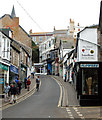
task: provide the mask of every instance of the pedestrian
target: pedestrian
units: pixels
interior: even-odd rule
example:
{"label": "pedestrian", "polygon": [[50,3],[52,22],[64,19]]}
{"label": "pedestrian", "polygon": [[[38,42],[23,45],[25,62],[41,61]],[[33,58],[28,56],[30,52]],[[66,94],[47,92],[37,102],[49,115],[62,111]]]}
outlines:
{"label": "pedestrian", "polygon": [[10,87],[8,83],[7,82],[5,87],[4,85],[4,93],[5,93],[4,97],[4,101],[7,102],[9,99],[9,94],[8,96],[10,88]]}
{"label": "pedestrian", "polygon": [[66,74],[64,75],[65,79],[64,77],[64,82],[66,82]]}
{"label": "pedestrian", "polygon": [[16,94],[17,96],[17,89],[16,84],[11,84],[10,93],[11,91],[11,97],[10,104],[14,103],[12,102],[16,103],[17,98]]}
{"label": "pedestrian", "polygon": [[24,78],[25,89],[27,89],[27,77]]}
{"label": "pedestrian", "polygon": [[29,92],[30,89],[31,80],[30,82],[30,76],[28,76],[27,83],[27,89]]}
{"label": "pedestrian", "polygon": [[33,75],[33,79],[34,78],[35,72],[33,70],[33,74],[32,72]]}
{"label": "pedestrian", "polygon": [[18,85],[18,94],[21,94],[21,90],[22,86],[21,80],[19,80]]}
{"label": "pedestrian", "polygon": [[39,89],[40,80],[39,76],[36,78],[36,88],[38,92]]}

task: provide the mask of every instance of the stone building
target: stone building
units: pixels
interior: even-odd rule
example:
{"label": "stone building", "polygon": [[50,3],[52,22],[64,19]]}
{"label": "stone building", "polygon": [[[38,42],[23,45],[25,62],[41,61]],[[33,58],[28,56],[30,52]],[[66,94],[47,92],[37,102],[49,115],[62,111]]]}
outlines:
{"label": "stone building", "polygon": [[51,32],[40,32],[32,33],[32,30],[30,30],[29,33],[32,38],[32,41],[38,46],[43,42],[53,35],[53,33]]}

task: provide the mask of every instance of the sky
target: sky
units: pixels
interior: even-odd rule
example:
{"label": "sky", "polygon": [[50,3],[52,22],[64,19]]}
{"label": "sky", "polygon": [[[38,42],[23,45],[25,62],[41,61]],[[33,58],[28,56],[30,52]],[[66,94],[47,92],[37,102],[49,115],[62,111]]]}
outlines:
{"label": "sky", "polygon": [[67,29],[69,25],[70,18],[74,20],[76,26],[79,22],[80,26],[84,26],[84,27],[99,23],[100,5],[101,0],[1,0],[0,3],[0,17],[4,15],[5,14],[11,14],[12,8],[14,4],[16,16],[19,17],[19,23],[29,34],[29,32],[31,28],[33,32],[53,32],[53,31],[54,25],[56,29]]}

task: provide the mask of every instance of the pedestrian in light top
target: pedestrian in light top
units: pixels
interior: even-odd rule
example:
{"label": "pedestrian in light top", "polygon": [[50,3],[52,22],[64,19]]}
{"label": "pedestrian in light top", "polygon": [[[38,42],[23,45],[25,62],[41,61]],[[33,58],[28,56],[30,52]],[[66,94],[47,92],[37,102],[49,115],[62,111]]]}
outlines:
{"label": "pedestrian in light top", "polygon": [[8,83],[7,82],[5,87],[4,85],[4,93],[5,93],[4,97],[4,101],[7,102],[9,99],[8,92],[9,94],[10,87]]}

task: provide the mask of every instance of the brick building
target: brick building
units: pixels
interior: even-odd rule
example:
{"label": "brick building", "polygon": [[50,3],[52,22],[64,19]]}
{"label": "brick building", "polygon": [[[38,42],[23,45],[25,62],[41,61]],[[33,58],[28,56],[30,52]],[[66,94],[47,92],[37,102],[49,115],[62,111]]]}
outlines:
{"label": "brick building", "polygon": [[19,25],[19,17],[16,17],[14,6],[13,7],[11,15],[7,14],[3,15],[0,19],[0,28],[10,28],[12,31],[12,39],[16,40],[20,42],[26,46],[28,46],[28,48],[26,48],[29,53],[31,54],[31,38],[29,34]]}

